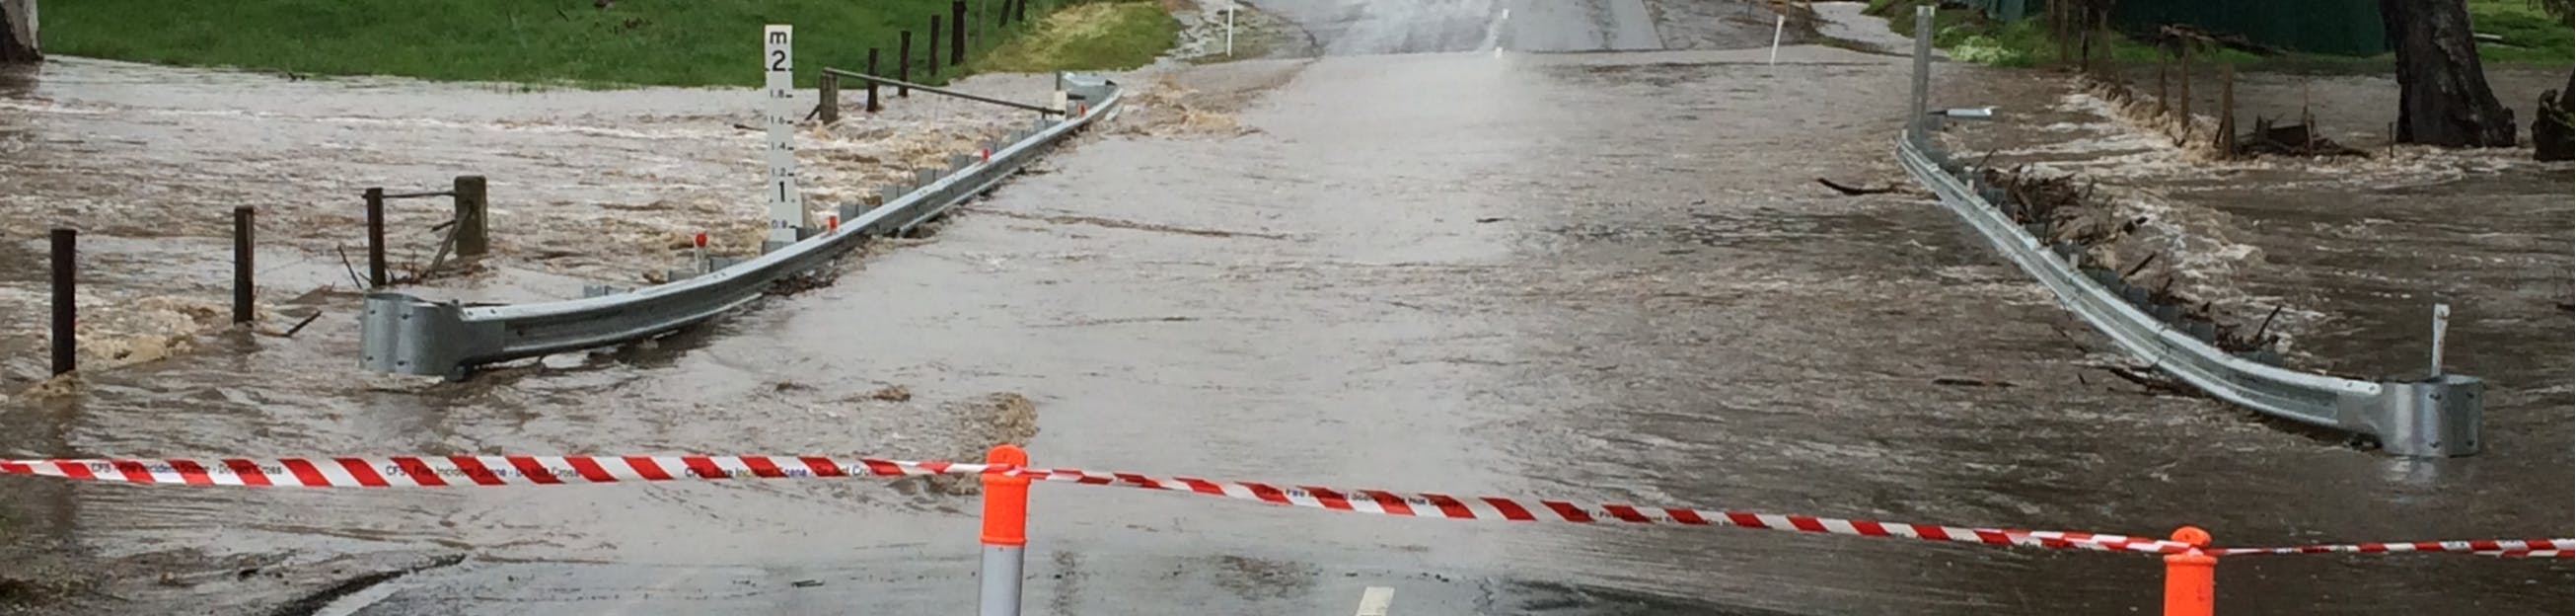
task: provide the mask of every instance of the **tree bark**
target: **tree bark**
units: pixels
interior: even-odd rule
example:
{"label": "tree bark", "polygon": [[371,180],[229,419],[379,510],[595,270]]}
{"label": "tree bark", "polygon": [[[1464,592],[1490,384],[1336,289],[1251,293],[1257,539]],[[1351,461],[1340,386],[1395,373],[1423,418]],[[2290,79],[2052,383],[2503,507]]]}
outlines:
{"label": "tree bark", "polygon": [[2576,160],[2576,126],[2571,126],[2571,112],[2576,112],[2576,77],[2571,77],[2566,89],[2549,91],[2540,97],[2537,113],[2531,124],[2535,160],[2546,161]]}
{"label": "tree bark", "polygon": [[37,27],[36,0],[0,0],[0,64],[15,63],[31,63],[41,60]]}
{"label": "tree bark", "polygon": [[2396,141],[2451,147],[2507,147],[2515,145],[2515,124],[2511,112],[2498,101],[2484,77],[2465,6],[2465,0],[2380,0],[2384,29],[2396,53],[2396,79],[2401,89]]}

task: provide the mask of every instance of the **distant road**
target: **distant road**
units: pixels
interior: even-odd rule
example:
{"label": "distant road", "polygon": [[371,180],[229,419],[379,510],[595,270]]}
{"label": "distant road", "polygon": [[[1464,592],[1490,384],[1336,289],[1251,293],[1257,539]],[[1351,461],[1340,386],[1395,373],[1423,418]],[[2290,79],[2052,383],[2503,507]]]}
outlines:
{"label": "distant road", "polygon": [[1262,3],[1263,8],[1307,27],[1327,55],[1354,55],[1480,51],[1496,47],[1517,51],[1661,50],[1664,46],[1644,0],[1276,0]]}

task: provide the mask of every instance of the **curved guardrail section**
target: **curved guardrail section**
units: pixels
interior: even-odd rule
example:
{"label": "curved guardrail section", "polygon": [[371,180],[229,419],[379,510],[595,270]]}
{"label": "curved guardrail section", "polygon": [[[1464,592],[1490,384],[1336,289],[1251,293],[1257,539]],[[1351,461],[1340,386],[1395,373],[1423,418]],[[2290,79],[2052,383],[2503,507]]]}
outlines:
{"label": "curved guardrail section", "polygon": [[1898,139],[1897,156],[1902,167],[1937,194],[1941,203],[1968,224],[2010,260],[2049,289],[2061,303],[2132,354],[2171,375],[2221,399],[2278,417],[2375,438],[2385,451],[2415,457],[2463,456],[2478,452],[2484,382],[2474,377],[2450,374],[2422,381],[2365,381],[2299,372],[2229,353],[2210,344],[2214,332],[2203,324],[2187,325],[2158,317],[2142,290],[2131,290],[2109,270],[2083,268],[2074,245],[2050,247],[2010,219],[1974,187],[1975,167],[1953,160],[1938,147],[1911,136]]}
{"label": "curved guardrail section", "polygon": [[1039,119],[1034,127],[1014,132],[1015,139],[983,159],[973,156],[952,156],[951,169],[942,177],[925,170],[923,182],[863,213],[856,204],[840,206],[843,223],[837,230],[819,230],[816,235],[706,274],[630,292],[574,300],[514,305],[469,305],[456,302],[435,302],[396,292],[369,293],[362,313],[363,367],[376,372],[442,376],[460,380],[480,365],[638,341],[703,321],[760,297],[775,282],[826,264],[867,237],[902,233],[997,185],[1064,138],[1117,111],[1122,95],[1114,81],[1070,75],[1065,90],[1091,104],[1081,113],[1061,120]]}

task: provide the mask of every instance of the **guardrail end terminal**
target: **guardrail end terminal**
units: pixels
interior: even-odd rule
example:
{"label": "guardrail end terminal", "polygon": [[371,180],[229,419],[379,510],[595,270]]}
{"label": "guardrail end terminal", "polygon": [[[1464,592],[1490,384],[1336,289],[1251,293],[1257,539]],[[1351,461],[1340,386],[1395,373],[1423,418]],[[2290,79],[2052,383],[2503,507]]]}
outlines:
{"label": "guardrail end terminal", "polygon": [[2383,451],[2407,456],[2431,458],[2473,455],[2481,449],[2483,381],[2475,377],[2456,374],[2447,374],[2421,381],[2384,383],[2381,394],[2372,399],[2372,414],[2365,419],[2374,429]]}
{"label": "guardrail end terminal", "polygon": [[472,347],[480,344],[497,347],[498,341],[475,336],[464,327],[461,304],[429,302],[400,292],[371,292],[364,297],[362,312],[362,367],[375,372],[453,377],[466,358],[479,350]]}

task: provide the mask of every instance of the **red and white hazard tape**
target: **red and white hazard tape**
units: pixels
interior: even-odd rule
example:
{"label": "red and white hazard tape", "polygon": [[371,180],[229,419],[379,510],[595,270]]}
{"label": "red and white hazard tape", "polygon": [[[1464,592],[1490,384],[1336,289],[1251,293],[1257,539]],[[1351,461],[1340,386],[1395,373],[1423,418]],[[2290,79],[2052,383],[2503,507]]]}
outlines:
{"label": "red and white hazard tape", "polygon": [[128,459],[0,461],[0,474],[36,475],[128,483],[300,487],[415,487],[537,485],[746,478],[891,477],[1001,473],[1033,480],[1180,492],[1281,505],[1395,516],[1534,522],[1666,524],[1734,527],[1820,534],[1905,538],[1990,545],[2174,554],[2193,551],[2222,556],[2334,553],[2465,553],[2505,557],[2576,558],[2576,538],[2359,543],[2252,548],[2198,547],[2171,540],[2083,532],[1960,527],[1733,511],[1538,500],[1275,485],[1261,483],[966,463],[810,456],[400,456],[375,458],[222,459],[209,462],[183,459],[141,460]]}
{"label": "red and white hazard tape", "polygon": [[539,485],[704,479],[875,476],[883,477],[982,473],[987,465],[806,456],[398,456],[374,457],[191,460],[185,459],[141,460],[124,459],[0,461],[0,474],[22,474],[132,483],[296,487],[414,487]]}
{"label": "red and white hazard tape", "polygon": [[2576,538],[2539,539],[2503,539],[2342,544],[2325,544],[2285,547],[2204,549],[2208,553],[2221,556],[2252,555],[2342,553],[2362,553],[2367,554],[2420,552],[2465,553],[2511,557],[2560,558],[2576,557]]}
{"label": "red and white hazard tape", "polygon": [[1397,493],[1378,490],[1340,490],[1311,486],[1277,486],[1252,482],[1213,481],[1188,477],[1152,477],[1127,473],[1103,473],[1066,469],[1025,469],[1014,473],[1041,480],[1185,492],[1282,505],[1397,516],[1549,522],[1667,524],[1735,527],[1821,534],[1907,538],[1992,545],[2173,554],[2196,550],[2215,555],[2438,552],[2517,557],[2569,558],[2576,555],[2576,538],[2343,544],[2266,548],[2210,548],[2168,540],[2084,532],[1959,527],[1747,512],[1609,504],[1589,505],[1553,500],[1526,500],[1495,497],[1458,497],[1434,493]]}

